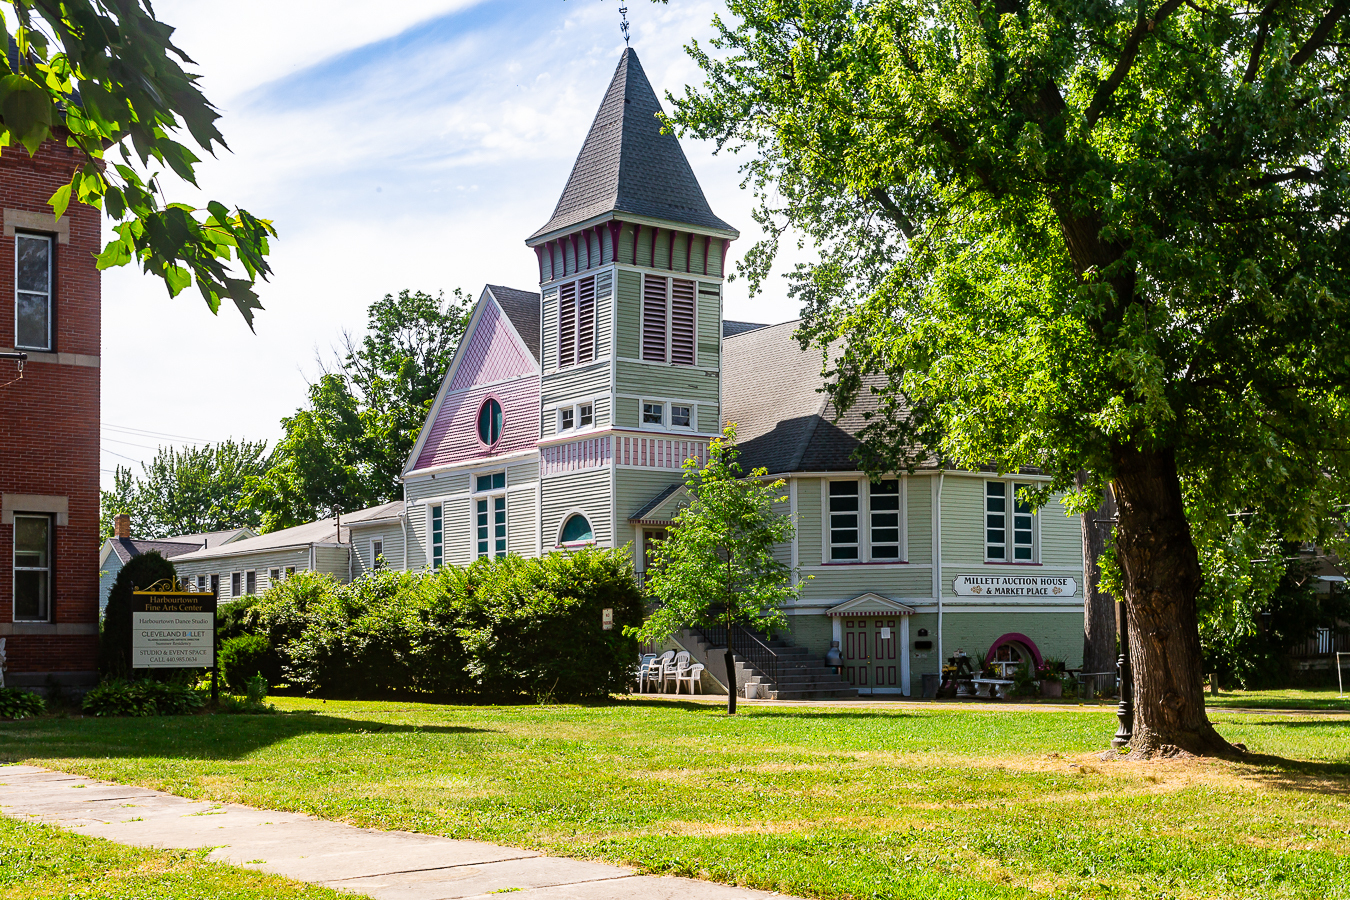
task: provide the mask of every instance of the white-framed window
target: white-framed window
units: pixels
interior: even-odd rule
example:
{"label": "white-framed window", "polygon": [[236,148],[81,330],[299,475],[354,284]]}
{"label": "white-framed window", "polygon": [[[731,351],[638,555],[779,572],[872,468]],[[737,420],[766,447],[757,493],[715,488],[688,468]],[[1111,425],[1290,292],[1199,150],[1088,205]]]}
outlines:
{"label": "white-framed window", "polygon": [[654,401],[642,401],[641,405],[642,409],[642,425],[649,426],[664,427],[665,421],[665,406],[664,402]]}
{"label": "white-framed window", "polygon": [[859,484],[858,480],[836,480],[828,482],[828,521],[830,561],[858,561],[860,557],[860,507]]}
{"label": "white-framed window", "polygon": [[507,553],[507,533],[506,474],[502,471],[475,475],[473,504],[475,545],[476,557],[493,556],[499,558],[505,557]]}
{"label": "white-framed window", "polygon": [[691,401],[673,401],[644,399],[640,401],[641,427],[651,429],[693,431],[697,429],[697,406]]}
{"label": "white-framed window", "polygon": [[294,575],[297,569],[293,566],[289,566],[285,568],[285,573],[288,578]]}
{"label": "white-framed window", "polygon": [[673,428],[690,429],[693,427],[693,405],[670,403],[670,425]]}
{"label": "white-framed window", "polygon": [[869,524],[868,545],[869,560],[878,562],[903,560],[903,491],[901,478],[870,481],[868,504],[868,520]]}
{"label": "white-framed window", "polygon": [[384,567],[384,561],[383,557],[384,553],[383,542],[381,538],[372,539],[370,548],[372,568],[378,569]]}
{"label": "white-framed window", "polygon": [[277,583],[281,580],[281,568],[271,568],[269,571],[269,587]]}
{"label": "white-framed window", "polygon": [[558,407],[558,433],[571,430],[578,430],[593,427],[594,423],[594,409],[592,401]]}
{"label": "white-framed window", "polygon": [[574,513],[567,517],[560,529],[559,536],[559,545],[568,546],[590,543],[594,541],[593,529],[586,516],[581,513]]}
{"label": "white-framed window", "polygon": [[254,595],[257,591],[257,574],[255,570],[250,570],[245,572],[245,591],[247,595]]}
{"label": "white-framed window", "polygon": [[559,311],[558,344],[558,367],[563,368],[590,363],[595,357],[596,283],[593,275],[560,286],[558,295]]}
{"label": "white-framed window", "polygon": [[207,575],[198,575],[196,578],[196,587],[198,592],[205,592],[207,587]]}
{"label": "white-framed window", "polygon": [[998,480],[987,480],[985,486],[984,525],[985,529],[986,561],[997,562],[1032,563],[1037,561],[1035,517],[1031,505],[1017,495],[1021,490],[1031,488],[1030,484]]}
{"label": "white-framed window", "polygon": [[211,592],[219,598],[220,592],[220,574],[212,574],[210,577]]}
{"label": "white-framed window", "polygon": [[53,242],[51,236],[22,233],[16,233],[15,238],[15,279],[16,293],[15,346],[19,349],[49,351],[53,349],[52,259]]}
{"label": "white-framed window", "polygon": [[231,596],[236,598],[242,596],[242,573],[238,572],[233,572],[230,577],[231,585]]}
{"label": "white-framed window", "polygon": [[641,358],[645,361],[669,363],[676,365],[696,366],[697,306],[697,289],[694,281],[646,274],[643,285],[641,335]]}
{"label": "white-framed window", "polygon": [[440,504],[429,507],[430,523],[430,532],[431,566],[433,570],[439,569],[444,564],[444,531],[443,508]]}
{"label": "white-framed window", "polygon": [[51,622],[53,537],[52,517],[47,515],[17,515],[13,517],[14,544],[13,557],[13,620],[17,622]]}

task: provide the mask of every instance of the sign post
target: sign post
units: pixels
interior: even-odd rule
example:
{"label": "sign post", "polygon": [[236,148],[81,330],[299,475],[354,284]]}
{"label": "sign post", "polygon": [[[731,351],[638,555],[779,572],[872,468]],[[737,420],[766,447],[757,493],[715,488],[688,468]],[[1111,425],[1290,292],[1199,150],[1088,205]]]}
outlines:
{"label": "sign post", "polygon": [[132,639],[131,656],[133,669],[177,668],[211,668],[213,702],[218,700],[217,654],[215,622],[217,601],[214,593],[146,590],[133,592],[131,608],[132,616]]}

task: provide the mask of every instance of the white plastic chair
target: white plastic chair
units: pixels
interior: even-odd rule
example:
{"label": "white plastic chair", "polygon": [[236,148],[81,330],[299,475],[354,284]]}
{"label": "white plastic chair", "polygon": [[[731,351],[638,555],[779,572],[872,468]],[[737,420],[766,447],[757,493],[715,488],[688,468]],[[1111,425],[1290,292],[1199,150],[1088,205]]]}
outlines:
{"label": "white plastic chair", "polygon": [[701,675],[705,668],[704,664],[696,663],[683,670],[676,678],[677,694],[681,693],[681,686],[685,681],[690,684],[690,694],[701,693]]}
{"label": "white plastic chair", "polygon": [[669,650],[659,657],[655,657],[648,662],[644,668],[640,686],[642,692],[646,692],[646,686],[653,682],[661,684],[664,689],[664,674],[666,665],[675,655],[675,651]]}
{"label": "white plastic chair", "polygon": [[675,654],[673,660],[669,661],[664,668],[662,682],[662,693],[666,693],[666,685],[673,680],[676,684],[677,692],[679,687],[678,678],[689,666],[690,655],[689,651],[681,651]]}
{"label": "white plastic chair", "polygon": [[639,662],[634,673],[639,683],[639,690],[641,693],[641,688],[647,665],[656,657],[656,654],[647,653],[649,654],[640,654]]}

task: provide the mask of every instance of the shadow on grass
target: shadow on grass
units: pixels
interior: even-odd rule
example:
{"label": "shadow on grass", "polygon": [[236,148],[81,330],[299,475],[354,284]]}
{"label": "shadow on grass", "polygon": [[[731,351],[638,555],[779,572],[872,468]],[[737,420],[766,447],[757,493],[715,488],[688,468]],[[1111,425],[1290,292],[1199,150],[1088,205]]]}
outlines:
{"label": "shadow on grass", "polygon": [[[889,721],[898,719],[922,717],[927,711],[899,710],[880,710],[873,708],[852,710],[837,707],[826,710],[789,706],[766,706],[756,704],[752,705],[738,705],[736,716],[750,718],[761,715],[769,715],[797,719],[820,719],[836,721],[847,720],[862,721],[882,719]],[[597,706],[619,706],[666,710],[678,710],[687,712],[726,713],[725,703],[719,704],[698,703],[691,701],[648,699],[629,695],[626,699],[587,704]]]}
{"label": "shadow on grass", "polygon": [[447,736],[495,733],[496,729],[453,725],[383,723],[344,718],[307,711],[253,715],[215,715],[133,718],[63,718],[47,717],[10,722],[0,734],[0,763],[29,759],[86,758],[112,757],[221,760],[239,760],[265,747],[303,736],[326,735],[331,737],[407,733]]}
{"label": "shadow on grass", "polygon": [[1301,761],[1269,754],[1247,753],[1241,759],[1241,763],[1251,768],[1245,777],[1269,788],[1343,796],[1350,796],[1350,763]]}

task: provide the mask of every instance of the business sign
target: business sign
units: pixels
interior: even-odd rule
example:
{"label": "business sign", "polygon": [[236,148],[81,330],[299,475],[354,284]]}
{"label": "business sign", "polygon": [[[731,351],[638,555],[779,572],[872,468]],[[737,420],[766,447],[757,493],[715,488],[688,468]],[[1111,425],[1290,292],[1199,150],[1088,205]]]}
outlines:
{"label": "business sign", "polygon": [[1014,575],[957,575],[953,584],[954,593],[958,596],[991,597],[1017,597],[1066,598],[1075,596],[1077,586],[1074,578],[1065,576]]}
{"label": "business sign", "polygon": [[171,592],[132,592],[132,668],[212,668],[214,664],[214,637],[216,602],[215,593]]}

